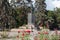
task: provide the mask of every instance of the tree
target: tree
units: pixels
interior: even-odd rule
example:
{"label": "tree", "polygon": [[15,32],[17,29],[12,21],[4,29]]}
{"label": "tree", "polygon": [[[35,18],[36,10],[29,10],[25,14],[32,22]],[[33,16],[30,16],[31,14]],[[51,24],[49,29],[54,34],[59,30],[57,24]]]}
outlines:
{"label": "tree", "polygon": [[25,24],[27,24],[27,8],[26,8],[23,6],[24,7],[16,8],[17,15],[19,16],[16,17],[18,25],[21,26]]}
{"label": "tree", "polygon": [[0,0],[0,5],[1,3],[0,8],[0,28],[4,29],[7,28],[11,28],[16,27],[16,23],[15,16],[16,13],[15,12],[8,2],[7,0]]}
{"label": "tree", "polygon": [[56,17],[57,23],[60,29],[60,8],[56,8],[56,10],[54,10],[55,15]]}
{"label": "tree", "polygon": [[[32,6],[31,6],[32,3],[31,3],[31,0],[17,0],[17,2],[14,2],[13,0],[12,5],[11,5],[15,10],[17,12],[16,21],[17,21],[17,24],[18,26],[26,25],[28,23],[28,20],[27,20],[28,17],[27,17],[29,12],[31,12],[32,11]],[[18,4],[18,5],[17,4]],[[16,6],[17,5],[17,6]],[[14,6],[14,7],[13,6]]]}
{"label": "tree", "polygon": [[60,15],[59,9],[57,9],[52,11],[48,10],[47,13],[48,17],[47,15],[49,24],[49,29],[54,30],[54,29],[58,29],[59,31],[59,24],[58,26],[59,22],[59,17],[60,17],[59,13]]}
{"label": "tree", "polygon": [[36,25],[39,25],[39,23],[43,23],[44,26],[45,20],[47,15],[45,14],[46,10],[46,7],[45,0],[36,0],[35,4],[36,14],[35,12],[36,20]]}

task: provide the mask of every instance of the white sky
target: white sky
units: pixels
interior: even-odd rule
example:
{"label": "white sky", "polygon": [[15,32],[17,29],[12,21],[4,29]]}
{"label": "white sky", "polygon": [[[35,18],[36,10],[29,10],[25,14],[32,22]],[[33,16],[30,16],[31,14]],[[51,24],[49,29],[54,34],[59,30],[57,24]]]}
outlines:
{"label": "white sky", "polygon": [[51,3],[55,6],[53,7],[57,7],[60,8],[60,1],[57,1],[57,0]]}
{"label": "white sky", "polygon": [[52,10],[57,7],[60,8],[60,0],[46,0],[47,8],[46,9],[48,10]]}

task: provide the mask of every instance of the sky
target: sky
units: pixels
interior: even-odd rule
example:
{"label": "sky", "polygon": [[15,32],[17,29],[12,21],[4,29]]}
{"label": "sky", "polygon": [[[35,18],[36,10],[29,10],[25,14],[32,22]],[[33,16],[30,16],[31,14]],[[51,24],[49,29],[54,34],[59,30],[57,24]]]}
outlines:
{"label": "sky", "polygon": [[45,1],[47,5],[46,9],[49,10],[54,10],[54,8],[57,8],[55,7],[60,8],[60,0],[47,0]]}

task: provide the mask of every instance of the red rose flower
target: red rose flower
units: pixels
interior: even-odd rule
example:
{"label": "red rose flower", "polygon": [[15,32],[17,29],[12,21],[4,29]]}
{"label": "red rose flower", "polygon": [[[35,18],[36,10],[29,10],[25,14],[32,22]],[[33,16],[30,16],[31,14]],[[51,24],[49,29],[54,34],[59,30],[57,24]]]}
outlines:
{"label": "red rose flower", "polygon": [[20,33],[20,30],[17,32]]}
{"label": "red rose flower", "polygon": [[30,30],[26,31],[30,34]]}
{"label": "red rose flower", "polygon": [[48,34],[48,32],[44,32],[44,34]]}
{"label": "red rose flower", "polygon": [[37,33],[40,34],[40,32]]}
{"label": "red rose flower", "polygon": [[16,37],[19,38],[19,36]]}
{"label": "red rose flower", "polygon": [[44,40],[48,40],[46,37]]}
{"label": "red rose flower", "polygon": [[27,33],[28,31],[29,35],[31,31],[30,30],[26,30]]}
{"label": "red rose flower", "polygon": [[22,37],[23,36],[26,34],[22,33]]}

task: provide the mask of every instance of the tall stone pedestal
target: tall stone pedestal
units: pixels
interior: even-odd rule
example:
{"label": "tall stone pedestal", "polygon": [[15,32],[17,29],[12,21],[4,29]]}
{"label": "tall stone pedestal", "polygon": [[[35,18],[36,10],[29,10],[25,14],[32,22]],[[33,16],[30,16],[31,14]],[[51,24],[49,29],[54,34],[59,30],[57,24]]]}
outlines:
{"label": "tall stone pedestal", "polygon": [[32,13],[28,13],[28,25],[31,25],[32,23]]}
{"label": "tall stone pedestal", "polygon": [[33,14],[32,13],[28,13],[28,27],[34,27],[35,22],[35,18]]}

